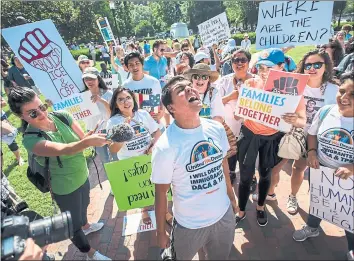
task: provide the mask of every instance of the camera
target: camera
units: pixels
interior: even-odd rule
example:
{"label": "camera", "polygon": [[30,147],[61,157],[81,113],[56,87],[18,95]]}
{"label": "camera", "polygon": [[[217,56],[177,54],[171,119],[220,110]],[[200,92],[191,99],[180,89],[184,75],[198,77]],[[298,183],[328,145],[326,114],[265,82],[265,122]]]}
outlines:
{"label": "camera", "polygon": [[73,234],[73,226],[70,212],[68,211],[51,217],[48,217],[31,222],[29,222],[29,218],[25,216],[10,216],[4,219],[1,226],[1,260],[18,260],[25,248],[25,242],[27,238],[32,238],[38,246],[42,247],[49,244],[72,238]]}
{"label": "camera", "polygon": [[175,261],[176,259],[174,251],[173,252],[172,247],[168,247],[170,248],[162,249],[160,254],[161,256],[162,261]]}

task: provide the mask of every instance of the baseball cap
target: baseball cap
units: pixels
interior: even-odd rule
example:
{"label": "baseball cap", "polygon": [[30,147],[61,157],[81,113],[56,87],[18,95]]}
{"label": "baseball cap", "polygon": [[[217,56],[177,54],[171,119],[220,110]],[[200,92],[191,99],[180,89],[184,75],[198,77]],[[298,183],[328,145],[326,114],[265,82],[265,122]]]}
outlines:
{"label": "baseball cap", "polygon": [[85,69],[82,75],[82,78],[88,77],[91,78],[95,78],[96,80],[97,76],[101,75],[100,74],[99,71],[95,68],[93,67],[89,67]]}
{"label": "baseball cap", "polygon": [[202,60],[203,59],[208,59],[210,58],[209,55],[208,56],[205,52],[201,51],[199,52],[197,52],[194,57],[195,63],[196,63]]}
{"label": "baseball cap", "polygon": [[89,58],[85,55],[81,55],[78,57],[78,61],[79,63],[83,61],[89,61]]}
{"label": "baseball cap", "polygon": [[265,50],[264,50],[259,54],[257,64],[256,62],[256,66],[262,64],[271,67],[276,65],[279,63],[284,63],[285,61],[285,56],[282,50],[278,48],[270,48]]}

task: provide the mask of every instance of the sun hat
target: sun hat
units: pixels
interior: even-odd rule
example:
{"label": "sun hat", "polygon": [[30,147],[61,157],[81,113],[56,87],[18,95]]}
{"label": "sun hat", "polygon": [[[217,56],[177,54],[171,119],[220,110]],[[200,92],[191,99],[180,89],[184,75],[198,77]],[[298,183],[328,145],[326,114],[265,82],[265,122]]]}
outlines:
{"label": "sun hat", "polygon": [[89,67],[85,69],[82,75],[82,78],[86,78],[87,77],[96,79],[100,74],[98,70],[96,68],[92,67]]}
{"label": "sun hat", "polygon": [[208,59],[210,58],[205,52],[201,51],[199,52],[197,52],[194,57],[195,63],[197,63],[202,60],[204,59]]}
{"label": "sun hat", "polygon": [[256,62],[256,66],[263,64],[264,65],[271,67],[276,65],[280,63],[284,63],[285,61],[285,56],[282,50],[278,48],[271,48],[264,50],[259,54],[257,64]]}
{"label": "sun hat", "polygon": [[201,75],[207,75],[211,78],[209,79],[210,83],[211,83],[215,82],[219,77],[219,73],[216,71],[211,71],[210,67],[208,65],[200,63],[201,64],[198,64],[194,65],[192,69],[190,69],[184,73],[184,77],[188,79],[189,80],[191,80],[193,74]]}
{"label": "sun hat", "polygon": [[88,57],[85,55],[80,55],[78,58],[78,63],[80,63],[84,61],[90,61]]}
{"label": "sun hat", "polygon": [[248,37],[250,36],[246,33],[245,32],[244,37]]}

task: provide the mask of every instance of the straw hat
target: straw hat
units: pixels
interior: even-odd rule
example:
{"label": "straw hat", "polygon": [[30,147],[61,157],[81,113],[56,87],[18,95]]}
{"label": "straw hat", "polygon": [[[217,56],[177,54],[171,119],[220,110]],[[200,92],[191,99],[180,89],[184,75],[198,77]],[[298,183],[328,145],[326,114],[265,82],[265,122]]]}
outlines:
{"label": "straw hat", "polygon": [[196,74],[201,75],[207,75],[211,78],[209,79],[210,83],[211,83],[215,82],[219,77],[219,73],[216,71],[211,71],[210,67],[208,65],[200,63],[201,64],[198,64],[194,65],[192,69],[190,69],[184,73],[184,76],[191,81],[192,75]]}

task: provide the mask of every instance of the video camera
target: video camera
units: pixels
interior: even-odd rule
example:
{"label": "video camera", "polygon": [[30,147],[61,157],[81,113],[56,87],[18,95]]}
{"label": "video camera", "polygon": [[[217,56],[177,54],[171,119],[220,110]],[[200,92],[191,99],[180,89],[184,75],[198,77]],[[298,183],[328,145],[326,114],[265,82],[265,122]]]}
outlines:
{"label": "video camera", "polygon": [[1,260],[18,260],[25,248],[25,242],[27,238],[32,238],[38,246],[42,247],[49,244],[72,238],[73,234],[73,226],[70,212],[67,211],[60,214],[31,222],[29,222],[29,218],[25,216],[10,216],[4,219],[1,226]]}

